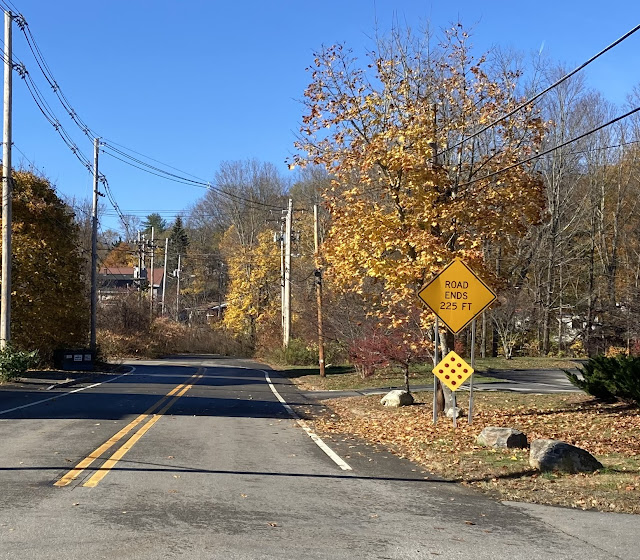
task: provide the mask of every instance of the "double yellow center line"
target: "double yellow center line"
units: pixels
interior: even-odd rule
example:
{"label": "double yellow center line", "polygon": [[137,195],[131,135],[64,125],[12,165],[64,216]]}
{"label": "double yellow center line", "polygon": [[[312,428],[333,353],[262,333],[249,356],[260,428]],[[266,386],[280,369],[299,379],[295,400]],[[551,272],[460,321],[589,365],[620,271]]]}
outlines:
{"label": "double yellow center line", "polygon": [[83,472],[134,429],[143,424],[130,438],[126,441],[105,461],[100,469],[83,484],[84,487],[95,487],[110,471],[145,433],[163,416],[165,412],[197,382],[203,376],[199,369],[188,381],[175,387],[156,403],[83,459],[71,470],[53,484],[54,486],[63,487],[68,485],[79,477]]}

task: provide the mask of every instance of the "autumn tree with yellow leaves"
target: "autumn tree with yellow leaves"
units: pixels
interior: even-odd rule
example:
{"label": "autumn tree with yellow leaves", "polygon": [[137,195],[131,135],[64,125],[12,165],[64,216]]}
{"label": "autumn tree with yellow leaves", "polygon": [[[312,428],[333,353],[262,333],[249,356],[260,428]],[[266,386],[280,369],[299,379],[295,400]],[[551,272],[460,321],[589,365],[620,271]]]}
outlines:
{"label": "autumn tree with yellow leaves", "polygon": [[256,242],[250,245],[243,245],[238,243],[234,225],[226,233],[222,243],[222,249],[226,257],[230,281],[227,297],[228,306],[223,321],[224,326],[239,335],[247,336],[252,347],[256,346],[259,337],[264,330],[273,331],[279,326],[280,308],[280,259],[279,248],[273,241],[273,233],[264,231],[257,235]]}
{"label": "autumn tree with yellow leaves", "polygon": [[[412,308],[419,305],[415,296],[419,288],[454,257],[460,257],[482,272],[482,248],[485,242],[523,233],[540,219],[545,200],[542,183],[529,164],[514,165],[535,153],[546,127],[533,107],[528,106],[483,131],[483,127],[508,114],[523,101],[517,94],[520,73],[491,66],[487,57],[474,58],[465,29],[458,25],[448,30],[438,45],[429,33],[421,36],[395,31],[389,39],[380,40],[364,62],[343,46],[333,46],[316,53],[304,99],[305,114],[292,165],[324,165],[335,179],[324,194],[333,222],[324,250],[331,278],[340,288],[361,294],[374,314],[391,330],[409,328]],[[425,334],[433,316],[425,309],[419,322]]]}
{"label": "autumn tree with yellow leaves", "polygon": [[264,335],[281,337],[277,331],[280,327],[280,250],[273,238],[273,229],[280,218],[285,183],[274,165],[256,160],[249,160],[223,162],[215,175],[214,186],[194,209],[191,221],[200,225],[201,231],[215,232],[215,238],[222,232],[222,239],[219,243],[219,252],[225,264],[227,306],[222,324],[230,332],[248,342],[252,349],[264,343]]}
{"label": "autumn tree with yellow leaves", "polygon": [[87,344],[89,331],[89,311],[87,286],[83,274],[85,256],[81,253],[78,227],[71,210],[57,195],[48,181],[29,172],[14,172],[13,179],[12,285],[12,342],[18,347],[29,350],[38,349],[42,358],[49,358],[53,349]]}

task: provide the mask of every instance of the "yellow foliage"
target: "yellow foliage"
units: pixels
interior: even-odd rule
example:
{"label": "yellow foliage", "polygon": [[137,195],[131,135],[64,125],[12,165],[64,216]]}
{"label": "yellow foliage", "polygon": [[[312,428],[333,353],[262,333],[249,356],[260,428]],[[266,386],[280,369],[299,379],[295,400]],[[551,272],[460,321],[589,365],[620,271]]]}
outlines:
{"label": "yellow foliage", "polygon": [[273,242],[272,233],[265,231],[259,234],[255,245],[242,245],[238,242],[233,226],[225,233],[221,247],[226,257],[230,282],[227,294],[227,307],[223,322],[224,327],[234,332],[248,335],[255,339],[258,324],[266,322],[276,316],[280,301],[280,255],[279,246]]}
{"label": "yellow foliage", "polygon": [[84,262],[79,247],[78,228],[69,209],[58,197],[48,181],[27,172],[13,172],[14,193],[13,204],[12,265],[12,341],[17,345],[26,349],[38,349],[46,359],[54,348],[86,344],[89,332],[89,310],[87,285],[82,274]]}
{"label": "yellow foliage", "polygon": [[[368,72],[340,45],[316,54],[311,82],[305,93],[306,110],[297,147],[301,152],[293,159],[296,165],[324,164],[333,174],[334,182],[324,195],[334,223],[324,249],[330,276],[338,286],[362,295],[371,302],[372,310],[388,316],[390,308],[416,307],[416,291],[454,257],[462,257],[475,269],[482,271],[482,243],[509,234],[520,234],[539,221],[544,203],[542,183],[526,163],[496,175],[491,174],[524,159],[540,144],[545,125],[531,106],[521,110],[478,138],[460,143],[483,124],[503,116],[520,103],[513,93],[513,83],[518,76],[488,76],[483,59],[475,62],[465,43],[466,35],[458,26],[449,32],[440,57],[429,58],[419,48],[396,49],[398,37],[378,46],[376,57]],[[393,325],[408,320],[409,313],[399,314]]]}

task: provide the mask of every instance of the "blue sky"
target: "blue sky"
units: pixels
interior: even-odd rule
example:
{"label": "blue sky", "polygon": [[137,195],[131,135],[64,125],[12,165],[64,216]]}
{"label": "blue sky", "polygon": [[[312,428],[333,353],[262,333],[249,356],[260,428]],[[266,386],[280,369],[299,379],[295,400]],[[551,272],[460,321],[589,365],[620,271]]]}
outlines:
{"label": "blue sky", "polygon": [[[574,68],[640,22],[640,2],[632,0],[610,2],[545,0],[529,3],[501,0],[442,2],[413,0],[229,1],[181,0],[11,0],[16,9],[23,14],[57,82],[81,118],[103,137],[209,181],[222,161],[252,158],[271,162],[288,174],[284,161],[293,151],[293,140],[303,112],[299,100],[310,78],[304,69],[311,63],[313,50],[340,41],[359,51],[371,46],[375,25],[384,33],[394,20],[418,28],[428,21],[435,30],[458,20],[473,30],[473,43],[480,51],[495,45],[531,52],[543,47],[550,57]],[[21,78],[14,77],[13,166],[34,164],[67,196],[91,198],[92,178],[37,109]],[[168,217],[188,207],[204,195],[204,189],[173,183],[142,172],[102,155],[101,168],[122,211],[144,215],[158,210]],[[640,31],[593,64],[586,71],[588,85],[602,92],[609,101],[622,105],[633,86],[640,84]],[[22,34],[14,27],[14,56],[24,62],[58,117],[90,160],[93,146],[73,125],[40,75]],[[105,214],[101,220],[101,227],[118,227],[117,219]]]}

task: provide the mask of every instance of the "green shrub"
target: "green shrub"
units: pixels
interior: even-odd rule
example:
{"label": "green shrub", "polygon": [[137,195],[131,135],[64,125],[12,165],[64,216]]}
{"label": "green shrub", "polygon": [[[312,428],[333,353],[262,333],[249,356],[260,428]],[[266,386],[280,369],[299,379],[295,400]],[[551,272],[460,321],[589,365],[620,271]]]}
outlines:
{"label": "green shrub", "polygon": [[4,349],[0,351],[0,381],[8,381],[21,376],[30,368],[35,367],[39,361],[39,355],[37,350],[29,352],[15,349],[9,345]]}
{"label": "green shrub", "polygon": [[284,365],[294,365],[303,366],[314,365],[318,363],[318,351],[316,345],[307,345],[303,340],[292,338],[286,348],[277,348],[265,353],[266,358],[272,362]]}
{"label": "green shrub", "polygon": [[614,359],[618,361],[618,366],[614,373],[614,381],[616,396],[620,399],[640,405],[640,358],[628,356],[620,356]]}
{"label": "green shrub", "polygon": [[337,365],[346,364],[348,361],[348,349],[346,344],[336,341],[329,341],[325,343],[325,363],[327,366],[332,365]]}
{"label": "green shrub", "polygon": [[570,382],[587,393],[601,400],[612,401],[619,399],[634,402],[640,405],[640,358],[622,355],[612,357],[602,356],[591,358],[582,368],[578,368],[582,375],[583,380],[570,371],[564,370]]}
{"label": "green shrub", "polygon": [[318,363],[318,351],[316,345],[309,346],[302,340],[293,338],[295,339],[291,339],[287,347],[283,352],[283,356],[285,364],[290,365],[313,365]]}
{"label": "green shrub", "polygon": [[582,379],[573,373],[567,370],[563,370],[572,384],[589,394],[601,400],[612,401],[616,400],[613,379],[613,368],[615,367],[611,359],[603,356],[599,356],[590,359],[583,367],[578,369],[582,375]]}
{"label": "green shrub", "polygon": [[[294,338],[290,340],[288,347],[282,351],[280,360],[287,365],[298,365],[303,366],[314,365],[318,365],[319,359],[318,345],[314,342],[309,344],[302,340]],[[346,348],[342,344],[334,342],[327,342],[324,347],[324,360],[326,365],[344,364],[347,360],[347,353]]]}

